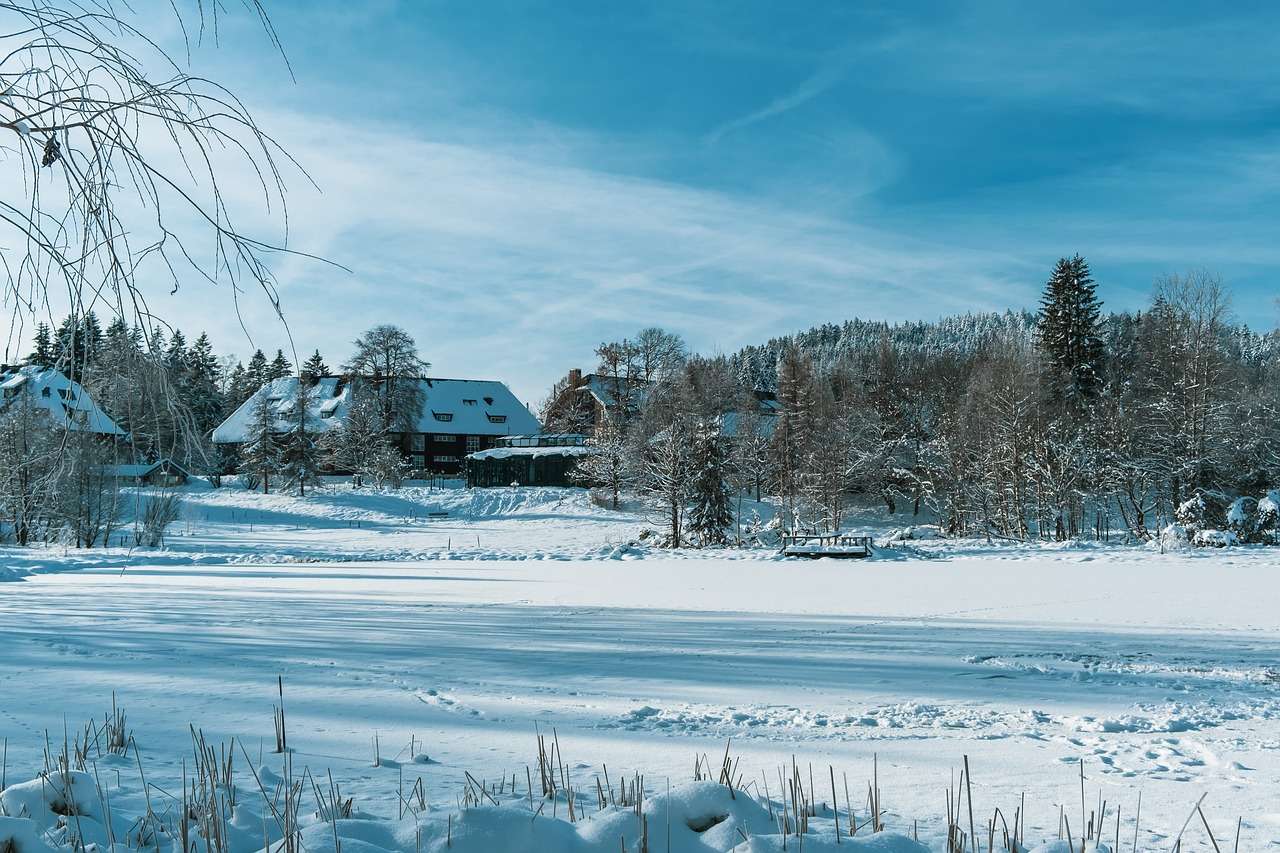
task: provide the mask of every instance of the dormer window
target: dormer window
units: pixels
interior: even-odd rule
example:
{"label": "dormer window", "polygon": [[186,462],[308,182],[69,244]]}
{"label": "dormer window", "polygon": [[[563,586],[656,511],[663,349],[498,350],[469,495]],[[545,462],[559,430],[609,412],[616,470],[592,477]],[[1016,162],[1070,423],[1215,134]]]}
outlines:
{"label": "dormer window", "polygon": [[436,421],[448,422],[453,420],[453,413],[449,412],[439,412],[433,410],[432,414]]}
{"label": "dormer window", "polygon": [[487,417],[490,423],[499,424],[507,422],[507,415],[502,415],[488,414]]}
{"label": "dormer window", "polygon": [[487,396],[483,398],[487,406],[488,405],[493,405],[494,401],[492,397]]}
{"label": "dormer window", "polygon": [[473,406],[477,405],[477,400],[473,399],[465,399],[462,401],[464,405]]}

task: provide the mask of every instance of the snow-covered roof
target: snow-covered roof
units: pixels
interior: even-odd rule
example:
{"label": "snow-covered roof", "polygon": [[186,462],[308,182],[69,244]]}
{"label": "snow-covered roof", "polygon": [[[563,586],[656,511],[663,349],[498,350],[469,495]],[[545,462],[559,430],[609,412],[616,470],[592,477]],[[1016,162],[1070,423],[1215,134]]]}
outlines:
{"label": "snow-covered roof", "polygon": [[[423,394],[422,412],[412,432],[496,436],[538,432],[541,424],[501,381],[428,378],[418,380]],[[298,377],[284,377],[266,383],[213,431],[213,442],[222,444],[247,442],[255,407],[263,397],[276,409],[276,432],[287,432],[297,419],[288,417],[296,404]],[[343,423],[352,398],[350,383],[343,377],[320,377],[311,392],[311,429],[322,432]]]}
{"label": "snow-covered roof", "polygon": [[479,461],[517,457],[535,458],[559,456],[571,456],[575,457],[588,456],[598,453],[596,448],[589,446],[518,446],[514,447],[496,447],[466,455],[468,460]]}
{"label": "snow-covered roof", "polygon": [[575,389],[582,393],[588,393],[607,409],[612,409],[616,404],[615,392],[621,388],[626,390],[631,398],[629,402],[634,406],[642,404],[650,389],[650,383],[642,379],[615,378],[598,374],[590,374],[582,378],[584,383]]}
{"label": "snow-covered roof", "polygon": [[48,414],[55,424],[74,431],[83,430],[103,435],[120,436],[126,435],[111,418],[97,406],[80,384],[71,380],[58,370],[32,365],[13,368],[7,368],[0,372],[0,411],[10,408],[24,397],[32,407]]}
{"label": "snow-covered roof", "polygon": [[165,458],[154,462],[146,463],[105,465],[100,469],[103,474],[120,478],[133,479],[143,478],[157,470],[163,470],[184,475],[189,477],[190,473],[183,467],[169,459]]}
{"label": "snow-covered roof", "polygon": [[[721,416],[721,435],[727,438],[737,438],[742,415],[738,412],[728,412]],[[755,428],[758,435],[764,438],[768,438],[772,436],[777,425],[778,418],[771,407],[769,414],[762,414],[757,418]]]}

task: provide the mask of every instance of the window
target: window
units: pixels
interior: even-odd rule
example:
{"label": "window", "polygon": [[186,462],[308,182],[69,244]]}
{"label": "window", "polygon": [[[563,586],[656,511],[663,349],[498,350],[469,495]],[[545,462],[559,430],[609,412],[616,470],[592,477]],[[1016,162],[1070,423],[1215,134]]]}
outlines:
{"label": "window", "polygon": [[481,440],[480,436],[470,435],[466,437],[466,453],[474,453],[481,450]]}
{"label": "window", "polygon": [[423,452],[425,449],[425,435],[418,433],[411,436],[411,449],[415,452]]}
{"label": "window", "polygon": [[432,457],[434,462],[440,464],[449,464],[457,462],[457,457],[450,455],[436,455]]}
{"label": "window", "polygon": [[42,397],[50,397],[50,390],[51,390],[48,386],[42,387]]}
{"label": "window", "polygon": [[487,396],[483,398],[487,406],[488,405],[493,405],[494,401],[492,397]]}
{"label": "window", "polygon": [[450,412],[437,412],[433,410],[432,414],[437,421],[446,422],[452,421],[454,415]]}
{"label": "window", "polygon": [[475,399],[463,399],[463,405],[474,406],[478,403]]}
{"label": "window", "polygon": [[442,442],[445,443],[456,443],[457,439],[457,436],[449,434],[433,434],[433,440],[438,443]]}
{"label": "window", "polygon": [[496,424],[505,423],[507,419],[507,415],[503,415],[487,414],[488,421]]}

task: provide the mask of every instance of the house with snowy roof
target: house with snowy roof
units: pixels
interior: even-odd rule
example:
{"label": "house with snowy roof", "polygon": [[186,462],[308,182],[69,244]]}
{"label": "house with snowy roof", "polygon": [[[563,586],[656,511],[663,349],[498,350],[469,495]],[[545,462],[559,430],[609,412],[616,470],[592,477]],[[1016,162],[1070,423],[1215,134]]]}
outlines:
{"label": "house with snowy roof", "polygon": [[73,431],[89,432],[114,439],[127,435],[92,399],[82,386],[58,370],[35,365],[0,367],[0,412],[12,411],[21,406],[26,406],[47,416],[54,425]]}
{"label": "house with snowy roof", "polygon": [[[427,474],[452,476],[461,472],[465,455],[493,447],[500,437],[540,432],[540,422],[501,381],[434,378],[417,379],[423,403],[416,422],[408,431],[393,433],[391,437],[413,469]],[[232,450],[248,440],[255,409],[264,400],[274,411],[276,431],[283,436],[297,421],[298,378],[290,376],[268,381],[212,432],[213,443]],[[309,398],[311,428],[320,433],[342,426],[353,400],[353,380],[342,376],[315,377]]]}
{"label": "house with snowy roof", "polygon": [[639,411],[648,395],[652,383],[645,379],[630,377],[616,377],[603,374],[583,374],[581,370],[574,368],[553,390],[546,414],[547,423],[593,437],[610,418],[629,418]]}

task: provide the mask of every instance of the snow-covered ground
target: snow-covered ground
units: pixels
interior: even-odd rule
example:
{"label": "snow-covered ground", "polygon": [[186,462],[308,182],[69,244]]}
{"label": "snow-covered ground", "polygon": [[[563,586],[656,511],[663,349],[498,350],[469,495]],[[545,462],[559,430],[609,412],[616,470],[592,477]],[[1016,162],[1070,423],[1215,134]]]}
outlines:
{"label": "snow-covered ground", "polygon": [[[193,488],[165,552],[0,551],[14,583],[0,584],[0,721],[10,785],[40,770],[44,748],[110,707],[113,690],[128,716],[148,783],[179,793],[193,723],[214,744],[236,737],[256,764],[284,773],[272,750],[276,677],[282,675],[294,774],[329,771],[359,811],[384,820],[341,829],[347,851],[436,849],[618,850],[620,837],[634,850],[640,821],[626,809],[610,809],[569,827],[562,799],[529,821],[525,766],[538,789],[535,732],[556,733],[572,784],[592,804],[596,777],[645,776],[651,850],[665,850],[665,813],[734,812],[717,830],[675,832],[672,850],[780,849],[769,831],[768,806],[725,805],[723,787],[690,784],[696,755],[718,768],[727,742],[753,798],[769,782],[776,809],[780,766],[813,767],[815,799],[830,804],[828,773],[850,782],[852,808],[866,821],[866,786],[875,766],[888,828],[942,849],[948,787],[967,754],[979,827],[998,805],[1008,820],[1025,795],[1028,840],[1057,839],[1061,805],[1079,840],[1081,759],[1089,811],[1106,799],[1109,828],[1119,803],[1123,849],[1129,849],[1140,792],[1139,849],[1167,849],[1199,799],[1220,843],[1230,845],[1240,816],[1242,851],[1280,844],[1280,552],[1260,548],[1163,554],[1139,547],[1001,545],[983,542],[911,542],[864,561],[785,561],[765,551],[668,554],[631,544],[647,518],[600,508],[579,490],[430,490],[423,488],[379,495],[336,489],[305,499]],[[145,814],[135,758],[101,761],[97,779],[121,813]],[[422,837],[397,820],[398,789],[422,777],[429,811]],[[460,811],[467,773],[490,781],[505,777],[502,809]],[[820,808],[804,846],[834,845],[833,825]],[[304,834],[307,850],[332,849],[331,827],[320,820]],[[261,848],[261,809],[247,825],[238,853]],[[1212,849],[1197,815],[1182,849]],[[879,849],[914,849],[885,835]],[[373,768],[375,734],[384,762]]]}

